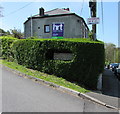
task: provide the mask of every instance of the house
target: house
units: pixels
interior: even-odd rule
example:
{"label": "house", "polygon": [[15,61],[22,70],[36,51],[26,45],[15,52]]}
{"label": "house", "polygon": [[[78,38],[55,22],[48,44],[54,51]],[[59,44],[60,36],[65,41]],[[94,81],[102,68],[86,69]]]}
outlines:
{"label": "house", "polygon": [[43,7],[39,9],[39,14],[37,15],[32,16],[27,19],[24,23],[24,34],[25,38],[33,36],[36,36],[40,38],[88,38],[89,29],[83,18],[74,13],[71,13],[69,8],[64,9],[66,8],[61,9],[57,8],[50,11],[45,12]]}

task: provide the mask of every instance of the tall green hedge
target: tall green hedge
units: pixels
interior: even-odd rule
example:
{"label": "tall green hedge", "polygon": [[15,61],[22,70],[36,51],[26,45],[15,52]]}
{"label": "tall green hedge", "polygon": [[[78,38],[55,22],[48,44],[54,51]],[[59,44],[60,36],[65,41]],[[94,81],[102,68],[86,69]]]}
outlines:
{"label": "tall green hedge", "polygon": [[17,39],[12,37],[6,36],[1,36],[0,39],[0,58],[1,56],[6,59],[9,58],[10,58],[11,54],[11,44]]}
{"label": "tall green hedge", "polygon": [[[14,60],[16,60],[19,64],[24,65],[29,68],[39,70],[46,73],[53,74],[57,76],[62,77],[73,82],[76,82],[80,84],[84,84],[87,87],[91,88],[96,89],[97,85],[98,76],[101,72],[102,73],[104,66],[104,44],[101,42],[96,41],[91,41],[88,39],[52,39],[23,39],[13,42],[12,49],[11,47]],[[69,61],[59,60],[54,60],[53,55],[56,52],[63,52],[68,53],[68,52],[73,54],[73,59]]]}

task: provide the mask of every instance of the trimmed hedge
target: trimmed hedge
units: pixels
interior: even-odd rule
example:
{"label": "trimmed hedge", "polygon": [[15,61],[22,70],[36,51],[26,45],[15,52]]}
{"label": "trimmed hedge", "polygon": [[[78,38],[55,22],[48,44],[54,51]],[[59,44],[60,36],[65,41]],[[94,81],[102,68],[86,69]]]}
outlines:
{"label": "trimmed hedge", "polygon": [[[13,42],[12,49],[13,58],[20,64],[25,66],[29,68],[35,69],[46,73],[53,74],[57,76],[62,77],[68,80],[73,82],[77,82],[79,84],[83,84],[87,87],[91,88],[92,89],[96,89],[97,85],[98,75],[103,72],[104,66],[104,45],[102,42],[96,41],[91,41],[88,39],[77,39],[79,38],[75,39],[28,39],[23,39]],[[53,55],[56,52],[60,52],[71,53],[74,55],[73,59],[69,61],[59,60],[54,60]]]}
{"label": "trimmed hedge", "polygon": [[16,38],[5,36],[1,36],[0,39],[0,58],[1,56],[6,59],[9,58],[10,58],[11,54],[11,48],[10,48],[12,43],[16,40]]}

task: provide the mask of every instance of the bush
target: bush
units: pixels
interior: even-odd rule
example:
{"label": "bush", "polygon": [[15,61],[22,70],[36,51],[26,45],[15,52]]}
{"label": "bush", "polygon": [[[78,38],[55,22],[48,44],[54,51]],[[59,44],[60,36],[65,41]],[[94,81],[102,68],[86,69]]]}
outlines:
{"label": "bush", "polygon": [[[73,82],[77,82],[79,84],[83,84],[87,87],[94,89],[96,89],[97,85],[98,76],[101,72],[102,73],[104,66],[104,45],[102,42],[96,41],[91,41],[88,39],[77,39],[79,38],[75,39],[28,39],[24,39],[15,41],[12,46],[12,51],[14,60],[16,60],[19,64],[24,65],[29,68],[35,69],[46,73],[53,74],[57,76],[62,77],[68,80]],[[74,55],[73,56],[72,60],[64,61],[66,60],[54,60],[54,53],[71,53]]]}
{"label": "bush", "polygon": [[16,38],[5,36],[1,36],[0,39],[0,58],[2,55],[3,58],[8,59],[10,58],[11,54],[11,48],[10,47],[12,43],[16,40]]}

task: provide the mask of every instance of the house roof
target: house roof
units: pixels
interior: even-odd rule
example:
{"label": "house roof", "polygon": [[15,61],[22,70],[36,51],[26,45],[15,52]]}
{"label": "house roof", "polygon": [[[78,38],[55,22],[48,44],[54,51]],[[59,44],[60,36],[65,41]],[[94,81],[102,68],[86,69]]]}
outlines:
{"label": "house roof", "polygon": [[77,16],[77,17],[82,19],[88,30],[89,30],[89,29],[83,18],[74,13],[73,13],[66,9],[61,9],[57,8],[46,12],[43,12],[46,14],[43,16],[41,16],[38,14],[28,18],[29,19],[25,21],[24,24],[32,18],[32,19],[41,18],[46,18],[50,17],[63,16],[73,15]]}
{"label": "house roof", "polygon": [[[53,15],[66,14],[71,14],[71,12],[66,9],[61,9],[58,8],[45,12],[45,15],[49,15],[47,16]],[[32,17],[39,17],[41,15],[38,14],[34,16]]]}

